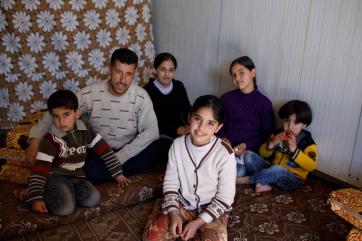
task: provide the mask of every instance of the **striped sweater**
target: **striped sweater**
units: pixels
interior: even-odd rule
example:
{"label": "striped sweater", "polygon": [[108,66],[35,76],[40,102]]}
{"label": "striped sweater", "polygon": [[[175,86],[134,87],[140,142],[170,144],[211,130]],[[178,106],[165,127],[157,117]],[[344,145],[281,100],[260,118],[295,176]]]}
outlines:
{"label": "striped sweater", "polygon": [[[103,81],[84,88],[77,93],[82,119],[85,121],[108,142],[112,149],[121,149],[115,154],[122,165],[128,160],[138,154],[154,141],[159,138],[159,131],[156,117],[151,99],[145,90],[135,84],[131,84],[127,92],[120,96],[115,96],[110,93],[108,89],[108,81]],[[41,139],[48,130],[52,122],[52,117],[47,111],[43,118],[35,125],[30,129],[29,138],[36,138]]]}
{"label": "striped sweater", "polygon": [[41,140],[38,153],[29,180],[29,197],[27,201],[30,204],[37,200],[43,199],[44,193],[44,188],[49,174],[58,174],[84,178],[85,174],[82,168],[85,163],[87,151],[86,152],[87,147],[96,153],[101,156],[111,174],[114,178],[122,174],[122,166],[112,150],[99,134],[96,134],[92,129],[87,127],[81,120],[77,120],[75,127],[72,131],[64,132],[53,125],[50,130]]}

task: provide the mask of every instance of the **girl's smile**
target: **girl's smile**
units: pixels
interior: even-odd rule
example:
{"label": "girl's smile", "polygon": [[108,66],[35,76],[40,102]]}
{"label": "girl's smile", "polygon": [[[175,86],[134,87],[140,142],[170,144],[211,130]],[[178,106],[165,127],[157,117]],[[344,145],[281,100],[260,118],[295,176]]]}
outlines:
{"label": "girl's smile", "polygon": [[195,112],[191,114],[190,119],[190,131],[191,139],[192,143],[196,146],[201,146],[205,145],[209,143],[212,137],[222,126],[219,122],[215,120],[212,109],[209,107],[204,107],[200,108]]}

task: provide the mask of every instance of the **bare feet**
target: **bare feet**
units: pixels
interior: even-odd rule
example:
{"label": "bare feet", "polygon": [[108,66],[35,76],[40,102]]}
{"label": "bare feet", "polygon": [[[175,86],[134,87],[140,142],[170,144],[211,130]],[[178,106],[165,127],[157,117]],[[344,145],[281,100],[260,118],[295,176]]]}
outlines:
{"label": "bare feet", "polygon": [[250,176],[237,176],[236,179],[236,184],[249,184],[250,178]]}
{"label": "bare feet", "polygon": [[255,188],[255,192],[259,193],[262,192],[267,192],[272,190],[272,187],[271,186],[267,184],[268,185],[263,185],[259,183],[257,183]]}

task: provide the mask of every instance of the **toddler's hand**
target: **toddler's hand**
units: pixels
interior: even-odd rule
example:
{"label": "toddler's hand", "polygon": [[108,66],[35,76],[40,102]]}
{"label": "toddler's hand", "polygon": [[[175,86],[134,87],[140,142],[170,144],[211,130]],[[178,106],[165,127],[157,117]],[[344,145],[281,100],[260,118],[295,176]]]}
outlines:
{"label": "toddler's hand", "polygon": [[128,186],[131,182],[130,180],[123,175],[120,175],[115,178],[117,183],[118,183],[118,187],[124,187]]}
{"label": "toddler's hand", "polygon": [[289,146],[289,150],[290,152],[294,152],[297,148],[296,137],[294,135],[290,134],[288,135],[288,139],[287,141]]}
{"label": "toddler's hand", "polygon": [[269,141],[268,145],[268,149],[270,149],[270,150],[274,148],[277,145],[283,141],[285,136],[285,132],[282,132],[272,137]]}

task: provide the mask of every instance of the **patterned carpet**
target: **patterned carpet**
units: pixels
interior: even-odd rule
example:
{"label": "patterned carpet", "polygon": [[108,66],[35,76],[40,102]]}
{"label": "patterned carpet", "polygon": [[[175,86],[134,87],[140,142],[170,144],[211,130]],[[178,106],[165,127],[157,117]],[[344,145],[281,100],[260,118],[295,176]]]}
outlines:
{"label": "patterned carpet", "polygon": [[[327,203],[328,193],[333,189],[315,178],[310,178],[304,189],[292,192],[287,192],[274,188],[272,192],[260,194],[255,193],[251,187],[247,185],[238,186],[238,192],[235,200],[234,209],[231,214],[229,222],[229,240],[235,241],[343,241],[352,226],[331,211]],[[39,241],[100,241],[123,240],[131,241],[142,240],[142,235],[148,214],[153,204],[153,200],[98,217],[89,221],[80,222],[75,225],[69,225],[46,231],[29,234],[20,238],[12,239],[12,241],[26,240]]]}

